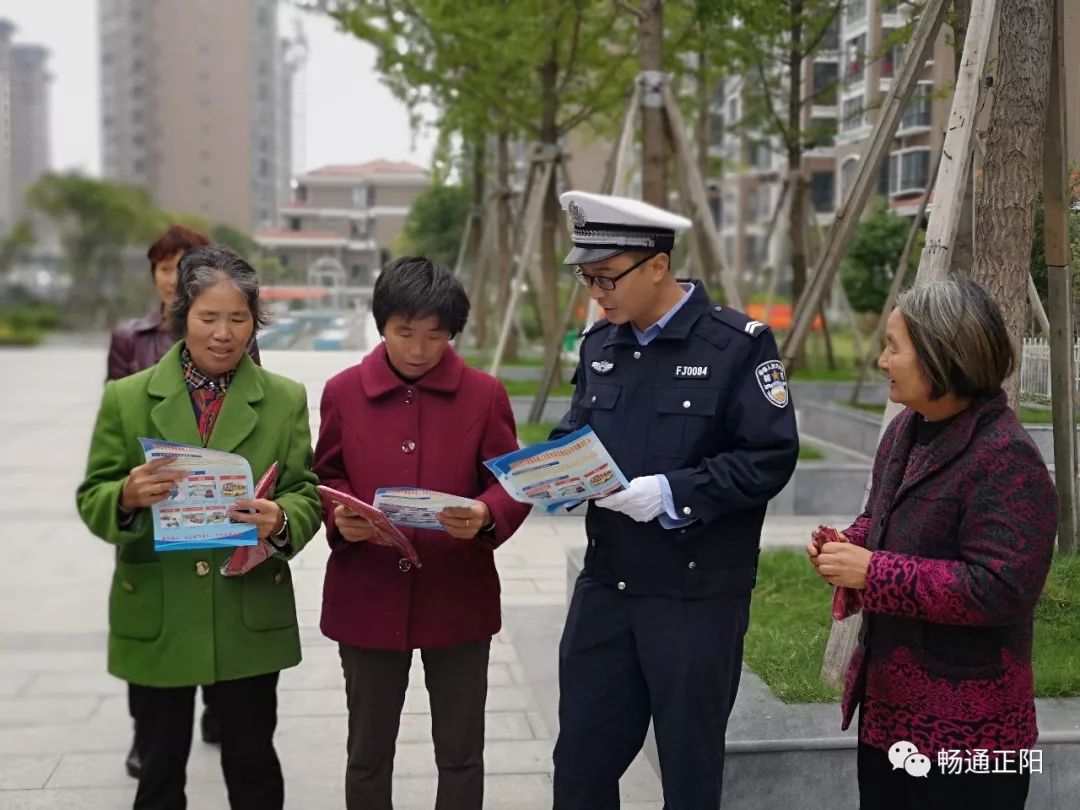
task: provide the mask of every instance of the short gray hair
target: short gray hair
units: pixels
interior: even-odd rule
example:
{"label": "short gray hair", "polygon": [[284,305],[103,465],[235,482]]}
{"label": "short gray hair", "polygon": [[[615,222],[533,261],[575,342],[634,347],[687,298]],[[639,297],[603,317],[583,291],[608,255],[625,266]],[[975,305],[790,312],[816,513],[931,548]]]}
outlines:
{"label": "short gray hair", "polygon": [[223,281],[229,281],[235,289],[244,295],[253,319],[255,334],[270,321],[259,301],[260,290],[256,272],[250,264],[230,249],[219,245],[210,245],[190,250],[183,256],[178,265],[177,296],[170,313],[172,331],[179,340],[186,335],[187,317],[194,302],[205,290]]}
{"label": "short gray hair", "polygon": [[1000,309],[983,287],[972,280],[952,278],[918,285],[902,294],[896,306],[903,316],[918,359],[931,384],[931,399],[937,399],[949,393],[966,398],[982,398],[996,393],[1015,367],[1016,357]]}

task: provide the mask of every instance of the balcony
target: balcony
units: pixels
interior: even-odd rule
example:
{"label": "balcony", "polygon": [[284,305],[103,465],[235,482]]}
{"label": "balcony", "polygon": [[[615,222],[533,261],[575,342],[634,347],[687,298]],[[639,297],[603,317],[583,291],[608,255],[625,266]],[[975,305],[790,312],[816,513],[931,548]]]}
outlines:
{"label": "balcony", "polygon": [[897,197],[925,193],[929,180],[930,150],[925,147],[917,147],[911,149],[901,150],[891,153],[889,163],[889,173],[890,177],[889,192],[891,197]]}

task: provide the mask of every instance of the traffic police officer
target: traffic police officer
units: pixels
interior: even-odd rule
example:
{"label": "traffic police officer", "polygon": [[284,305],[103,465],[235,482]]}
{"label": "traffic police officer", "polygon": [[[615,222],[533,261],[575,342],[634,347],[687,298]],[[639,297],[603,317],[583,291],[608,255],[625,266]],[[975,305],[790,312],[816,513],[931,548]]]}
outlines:
{"label": "traffic police officer", "polygon": [[739,312],[711,301],[701,281],[678,282],[669,270],[675,235],[691,226],[690,220],[635,200],[570,191],[560,197],[573,225],[573,248],[566,258],[605,315],[584,333],[570,411],[551,434],[554,438],[589,424],[631,483],[626,489],[588,505],[585,567],[575,586],[560,647],[560,731],[554,754],[555,810],[602,810],[619,807],[619,780],[642,747],[651,717],[655,730],[666,810],[715,810],[720,803],[726,726],[738,686],[761,530],[767,502],[787,484],[797,461],[798,441],[786,376],[770,329]]}

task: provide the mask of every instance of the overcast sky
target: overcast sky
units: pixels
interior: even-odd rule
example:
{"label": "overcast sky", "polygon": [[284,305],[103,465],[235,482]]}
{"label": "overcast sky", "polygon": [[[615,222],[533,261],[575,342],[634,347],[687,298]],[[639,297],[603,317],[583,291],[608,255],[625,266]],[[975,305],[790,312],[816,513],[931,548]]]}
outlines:
{"label": "overcast sky", "polygon": [[[306,107],[306,124],[296,170],[302,171],[329,163],[355,163],[378,158],[413,161],[427,167],[434,139],[426,132],[417,137],[411,133],[406,110],[396,101],[373,73],[374,49],[336,31],[332,21],[304,13],[301,17],[311,47],[307,68],[298,80],[304,85],[300,95]],[[78,168],[93,175],[101,174],[100,138],[97,0],[0,0],[0,16],[16,24],[14,42],[43,44],[51,50],[49,66],[53,77],[51,103],[52,165],[54,169]],[[281,34],[292,33],[295,9],[281,9]]]}

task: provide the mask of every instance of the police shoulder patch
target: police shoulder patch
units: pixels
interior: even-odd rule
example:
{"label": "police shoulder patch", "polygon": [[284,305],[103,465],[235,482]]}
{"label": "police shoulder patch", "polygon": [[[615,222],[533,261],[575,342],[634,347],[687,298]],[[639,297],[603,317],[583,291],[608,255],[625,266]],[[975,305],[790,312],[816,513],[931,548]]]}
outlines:
{"label": "police shoulder patch", "polygon": [[718,305],[713,305],[711,312],[713,318],[735,330],[752,337],[757,337],[768,330],[768,326],[761,322],[750,318],[743,313],[731,308]]}
{"label": "police shoulder patch", "polygon": [[788,382],[783,364],[780,360],[771,360],[761,363],[755,370],[755,376],[760,389],[768,402],[778,408],[784,408],[789,404]]}

